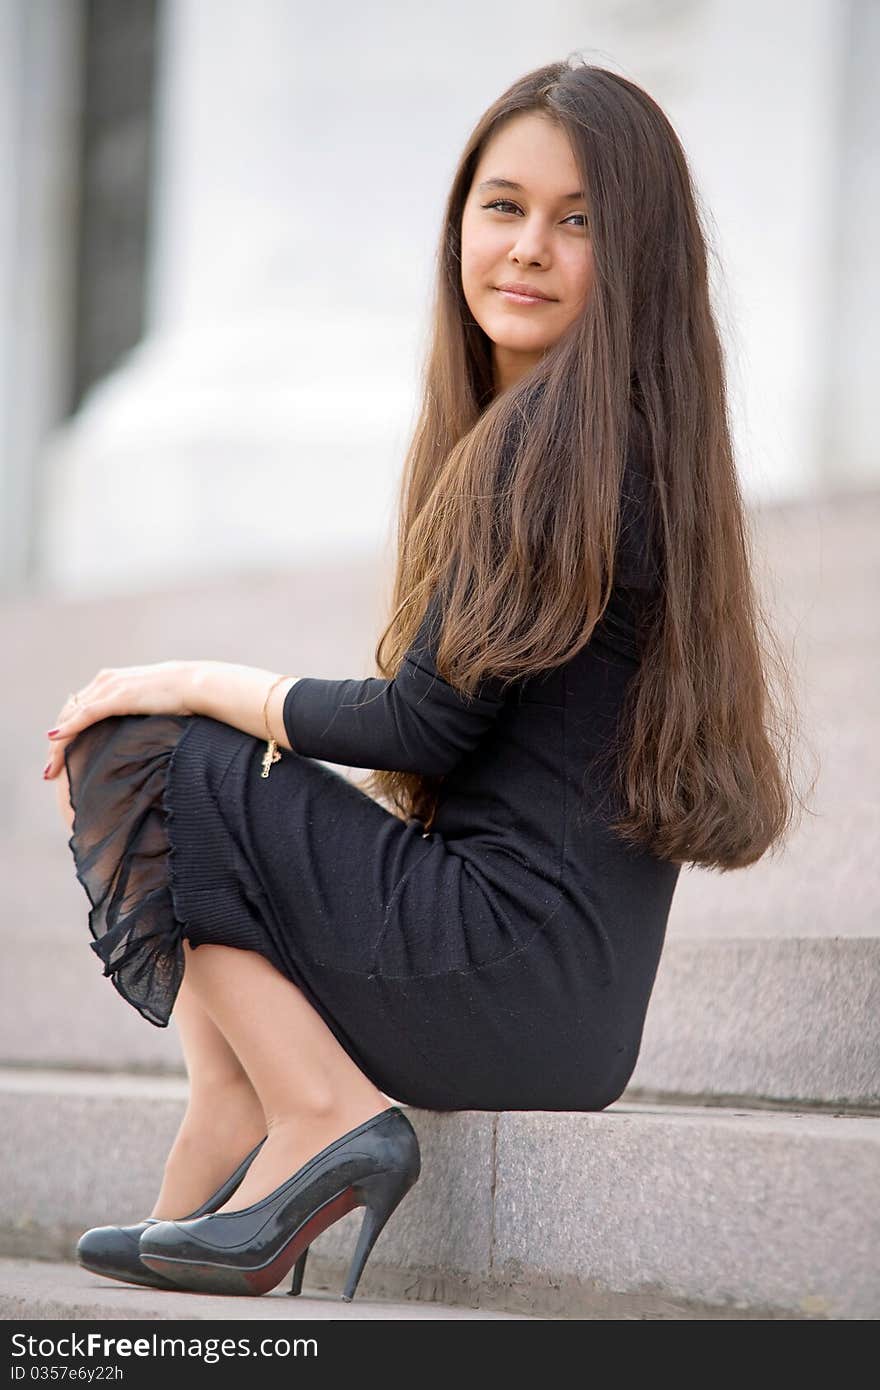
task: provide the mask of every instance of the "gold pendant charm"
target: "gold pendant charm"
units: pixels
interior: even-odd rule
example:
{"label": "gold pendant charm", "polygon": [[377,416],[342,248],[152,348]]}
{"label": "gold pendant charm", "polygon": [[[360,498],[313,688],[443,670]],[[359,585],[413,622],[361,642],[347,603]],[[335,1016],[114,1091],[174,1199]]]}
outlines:
{"label": "gold pendant charm", "polygon": [[270,768],[272,764],[280,760],[281,754],[278,749],[276,740],[273,738],[269,742],[265,753],[262,760],[262,770],[261,777],[266,778],[269,776]]}

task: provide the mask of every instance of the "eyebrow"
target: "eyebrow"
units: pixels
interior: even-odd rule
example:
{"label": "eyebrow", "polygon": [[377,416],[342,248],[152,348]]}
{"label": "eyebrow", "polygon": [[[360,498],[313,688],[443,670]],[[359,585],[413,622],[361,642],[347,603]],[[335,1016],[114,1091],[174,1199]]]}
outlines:
{"label": "eyebrow", "polygon": [[[478,186],[478,191],[483,192],[493,188],[500,188],[524,193],[524,188],[516,182],[500,177],[485,179]],[[561,201],[571,201],[584,199],[584,193],[580,190],[562,196]]]}

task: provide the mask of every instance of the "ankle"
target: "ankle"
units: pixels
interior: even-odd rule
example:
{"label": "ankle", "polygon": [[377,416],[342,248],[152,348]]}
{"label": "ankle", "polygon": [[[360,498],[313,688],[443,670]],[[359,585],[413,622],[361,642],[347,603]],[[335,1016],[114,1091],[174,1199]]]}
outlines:
{"label": "ankle", "polygon": [[209,1092],[200,1090],[191,1096],[165,1166],[173,1168],[177,1164],[198,1164],[212,1151],[218,1151],[232,1158],[241,1157],[266,1135],[266,1122],[261,1103],[251,1088],[225,1088]]}
{"label": "ankle", "polygon": [[266,1131],[269,1137],[293,1134],[300,1137],[309,1132],[346,1132],[376,1115],[391,1104],[382,1093],[357,1092],[328,1097],[320,1103],[303,1104],[301,1096],[267,1116]]}

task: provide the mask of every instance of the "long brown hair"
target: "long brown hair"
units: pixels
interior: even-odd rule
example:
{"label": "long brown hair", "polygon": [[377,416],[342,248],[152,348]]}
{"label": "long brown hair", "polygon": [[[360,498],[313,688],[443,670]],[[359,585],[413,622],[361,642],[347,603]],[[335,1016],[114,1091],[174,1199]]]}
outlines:
{"label": "long brown hair", "polygon": [[[722,350],[709,296],[706,247],[685,155],[670,122],[648,94],[628,79],[575,58],[539,68],[516,81],[481,117],[463,152],[448,198],[438,251],[431,337],[422,379],[423,401],[402,474],[392,617],[376,645],[379,674],[394,676],[435,592],[442,584],[446,597],[436,664],[444,679],[469,694],[487,674],[513,681],[569,660],[587,643],[612,591],[620,496],[634,400],[644,420],[662,577],[621,730],[617,784],[625,814],[612,824],[618,836],[663,858],[726,870],[749,865],[780,841],[791,819],[791,682],[781,655],[775,666],[786,692],[787,720],[767,678],[761,629],[774,644],[752,583],[748,531],[732,448]],[[468,311],[460,276],[462,212],[483,147],[505,120],[528,111],[548,115],[565,131],[584,181],[595,281],[582,313],[526,376],[496,396],[490,341]],[[404,818],[432,819],[440,787],[437,778],[380,769],[360,785]]]}

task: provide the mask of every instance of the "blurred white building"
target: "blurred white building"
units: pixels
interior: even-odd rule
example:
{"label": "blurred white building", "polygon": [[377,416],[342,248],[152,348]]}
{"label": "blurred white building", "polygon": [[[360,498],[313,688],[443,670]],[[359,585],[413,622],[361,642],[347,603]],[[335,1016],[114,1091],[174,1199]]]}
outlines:
{"label": "blurred white building", "polygon": [[84,594],[168,587],[190,576],[275,568],[329,552],[378,552],[392,544],[396,487],[416,407],[441,213],[459,151],[477,116],[517,75],[575,51],[644,84],[671,117],[691,161],[713,250],[716,304],[726,341],[743,487],[751,500],[804,497],[875,486],[880,468],[871,417],[877,372],[880,275],[877,264],[880,7],[874,0],[559,0],[536,9],[520,0],[419,10],[400,3],[322,7],[291,0],[0,0],[0,155],[5,196],[0,207],[0,474],[5,588]]}

